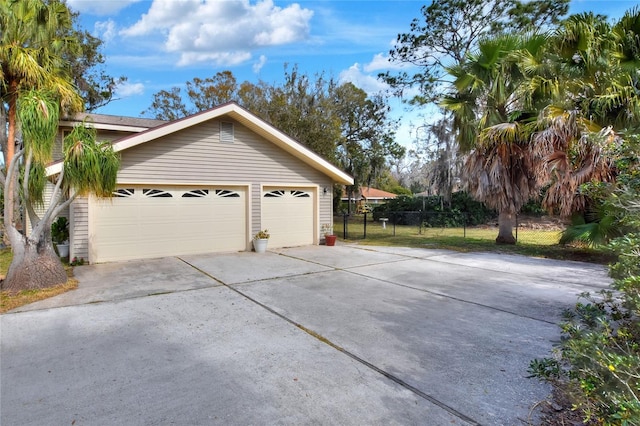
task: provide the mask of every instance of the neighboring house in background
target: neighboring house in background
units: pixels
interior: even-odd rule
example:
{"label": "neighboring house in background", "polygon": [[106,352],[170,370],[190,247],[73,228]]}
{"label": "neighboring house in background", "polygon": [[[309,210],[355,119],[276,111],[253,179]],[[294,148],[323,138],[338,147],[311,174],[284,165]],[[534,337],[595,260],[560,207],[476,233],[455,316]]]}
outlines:
{"label": "neighboring house in background", "polygon": [[373,205],[384,204],[387,200],[396,198],[397,194],[392,193],[375,188],[367,187],[362,187],[351,199],[348,197],[346,189],[344,192],[345,196],[340,199],[346,202],[348,201],[356,206],[356,212],[361,213],[369,210]]}
{"label": "neighboring house in background", "polygon": [[[345,185],[354,184],[351,177],[299,143],[235,103],[232,102],[173,122],[91,115],[92,125],[98,129],[98,140],[112,140],[114,148],[121,156],[121,166],[118,176],[118,187],[112,199],[78,198],[71,205],[68,214],[70,225],[70,258],[83,258],[92,263],[212,252],[252,250],[252,235],[264,228],[271,234],[269,248],[315,244],[319,244],[321,224],[332,223],[332,189],[334,183]],[[47,175],[52,176],[60,172],[63,163],[59,161],[47,167]],[[61,122],[61,135],[79,121]]]}

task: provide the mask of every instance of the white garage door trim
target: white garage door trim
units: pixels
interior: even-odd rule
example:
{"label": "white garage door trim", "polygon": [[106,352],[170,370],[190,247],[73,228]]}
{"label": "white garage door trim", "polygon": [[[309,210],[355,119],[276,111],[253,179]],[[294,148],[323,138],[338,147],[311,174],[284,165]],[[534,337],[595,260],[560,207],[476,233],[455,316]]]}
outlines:
{"label": "white garage door trim", "polygon": [[101,262],[225,251],[246,250],[248,238],[248,188],[244,186],[220,185],[181,186],[156,184],[152,185],[120,185],[113,199],[103,200],[92,197],[89,204],[89,257],[91,262]]}
{"label": "white garage door trim", "polygon": [[318,192],[317,186],[311,187],[302,186],[270,185],[264,185],[261,192],[261,217],[262,229],[268,229],[271,236],[269,243],[269,248],[298,246],[315,244],[317,240],[318,206],[317,196]]}

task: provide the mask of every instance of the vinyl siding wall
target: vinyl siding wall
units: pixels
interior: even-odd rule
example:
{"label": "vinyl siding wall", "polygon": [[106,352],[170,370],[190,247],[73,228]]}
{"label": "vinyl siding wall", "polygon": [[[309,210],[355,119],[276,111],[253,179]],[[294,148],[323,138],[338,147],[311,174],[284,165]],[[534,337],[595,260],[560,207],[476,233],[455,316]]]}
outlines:
{"label": "vinyl siding wall", "polygon": [[[209,121],[162,138],[133,147],[121,152],[121,168],[118,179],[121,184],[146,183],[171,184],[250,184],[250,204],[251,236],[261,229],[261,198],[263,186],[284,185],[307,187],[317,193],[319,213],[316,234],[316,242],[320,236],[320,226],[324,223],[332,223],[332,179],[312,168],[297,158],[259,136],[238,122],[229,119],[222,121],[234,123],[234,143],[220,142],[220,121]],[[89,234],[87,221],[74,224],[74,231],[78,237]],[[72,256],[84,257],[85,243],[80,243],[72,248]],[[86,199],[79,213],[87,217]],[[322,193],[326,186],[328,193]]]}
{"label": "vinyl siding wall", "polygon": [[71,211],[69,227],[70,229],[70,259],[76,258],[80,259],[89,260],[88,233],[88,198],[84,197],[77,197],[70,206]]}

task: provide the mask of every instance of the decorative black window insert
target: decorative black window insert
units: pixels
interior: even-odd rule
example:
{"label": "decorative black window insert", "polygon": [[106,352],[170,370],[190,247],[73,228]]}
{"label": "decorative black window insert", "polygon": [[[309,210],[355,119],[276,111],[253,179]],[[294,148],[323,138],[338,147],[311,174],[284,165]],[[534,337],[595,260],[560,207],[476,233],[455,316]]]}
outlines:
{"label": "decorative black window insert", "polygon": [[215,191],[216,195],[220,197],[240,197],[240,195],[238,192],[230,190],[218,189],[216,190]]}
{"label": "decorative black window insert", "polygon": [[310,197],[309,193],[302,191],[296,190],[292,190],[291,193],[292,196],[300,198],[305,198]]}
{"label": "decorative black window insert", "polygon": [[146,197],[163,198],[170,198],[174,196],[170,193],[166,191],[157,189],[143,189],[143,195],[148,196]]}
{"label": "decorative black window insert", "polygon": [[265,199],[267,197],[282,197],[285,195],[285,191],[283,190],[276,190],[265,193],[264,195]]}
{"label": "decorative black window insert", "polygon": [[185,198],[198,198],[205,197],[209,194],[209,190],[207,189],[197,189],[195,190],[188,191],[184,193],[183,193],[182,197]]}
{"label": "decorative black window insert", "polygon": [[127,189],[117,189],[117,190],[113,192],[113,196],[116,197],[120,197],[124,198],[131,197],[134,195],[135,191],[132,187]]}

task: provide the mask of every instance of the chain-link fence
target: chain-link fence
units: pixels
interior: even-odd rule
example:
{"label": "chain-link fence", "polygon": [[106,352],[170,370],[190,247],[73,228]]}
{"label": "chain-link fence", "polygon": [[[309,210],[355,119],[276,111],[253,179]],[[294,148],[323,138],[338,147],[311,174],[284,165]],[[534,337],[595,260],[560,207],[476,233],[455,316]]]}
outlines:
{"label": "chain-link fence", "polygon": [[[334,233],[346,240],[357,240],[369,238],[412,237],[418,236],[429,238],[470,238],[480,240],[495,241],[498,234],[498,221],[497,217],[483,223],[479,223],[472,217],[464,212],[456,211],[389,211],[363,214],[344,214],[334,216]],[[553,245],[558,243],[564,226],[560,221],[542,217],[518,216],[513,231],[514,236],[518,242],[524,244]]]}

